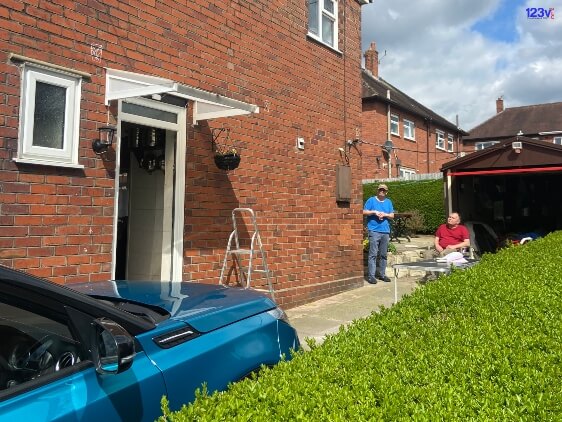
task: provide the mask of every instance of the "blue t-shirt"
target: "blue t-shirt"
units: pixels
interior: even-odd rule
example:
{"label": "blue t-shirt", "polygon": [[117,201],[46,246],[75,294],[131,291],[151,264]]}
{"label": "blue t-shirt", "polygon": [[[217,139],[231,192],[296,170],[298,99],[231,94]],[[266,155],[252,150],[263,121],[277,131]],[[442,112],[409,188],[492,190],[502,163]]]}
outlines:
{"label": "blue t-shirt", "polygon": [[[392,201],[386,197],[382,202],[375,196],[368,199],[365,203],[364,210],[371,211],[381,211],[385,213],[389,214],[394,212]],[[384,233],[390,233],[390,228],[389,219],[385,217],[381,219],[374,215],[366,216],[367,220],[367,229],[372,231]]]}

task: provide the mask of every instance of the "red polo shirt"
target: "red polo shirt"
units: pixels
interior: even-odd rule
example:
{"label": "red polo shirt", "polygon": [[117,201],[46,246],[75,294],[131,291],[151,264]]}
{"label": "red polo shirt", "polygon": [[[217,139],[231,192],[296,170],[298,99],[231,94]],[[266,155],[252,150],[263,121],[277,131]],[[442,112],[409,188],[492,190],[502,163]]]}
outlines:
{"label": "red polo shirt", "polygon": [[442,224],[436,231],[435,236],[439,238],[439,245],[445,249],[447,246],[452,245],[458,244],[462,242],[466,239],[470,239],[469,233],[466,227],[462,225],[459,225],[454,228],[449,228],[446,224]]}

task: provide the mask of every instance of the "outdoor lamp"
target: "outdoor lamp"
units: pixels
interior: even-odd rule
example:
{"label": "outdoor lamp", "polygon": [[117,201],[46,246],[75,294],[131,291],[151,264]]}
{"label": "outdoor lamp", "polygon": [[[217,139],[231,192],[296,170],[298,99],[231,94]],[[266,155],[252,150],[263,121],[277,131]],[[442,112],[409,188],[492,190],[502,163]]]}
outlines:
{"label": "outdoor lamp", "polygon": [[103,126],[99,127],[99,139],[95,139],[92,143],[92,149],[96,154],[100,154],[106,152],[113,142],[114,136],[117,129],[115,126],[111,126]]}

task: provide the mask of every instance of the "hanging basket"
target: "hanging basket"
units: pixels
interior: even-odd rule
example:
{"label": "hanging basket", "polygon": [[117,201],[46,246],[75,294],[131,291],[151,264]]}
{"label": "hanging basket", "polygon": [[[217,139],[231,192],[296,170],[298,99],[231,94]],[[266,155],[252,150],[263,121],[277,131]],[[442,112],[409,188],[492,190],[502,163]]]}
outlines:
{"label": "hanging basket", "polygon": [[222,155],[217,154],[214,156],[214,160],[217,167],[222,170],[234,170],[239,166],[241,159],[240,154],[228,153],[226,154],[220,154]]}

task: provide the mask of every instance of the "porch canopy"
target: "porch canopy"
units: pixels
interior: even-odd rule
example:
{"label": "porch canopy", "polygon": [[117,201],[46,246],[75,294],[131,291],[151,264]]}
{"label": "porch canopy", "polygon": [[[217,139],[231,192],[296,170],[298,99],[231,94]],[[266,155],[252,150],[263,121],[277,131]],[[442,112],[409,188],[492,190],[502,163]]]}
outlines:
{"label": "porch canopy", "polygon": [[106,68],[106,83],[105,104],[107,105],[113,100],[131,98],[150,95],[168,94],[194,101],[194,110],[193,117],[194,123],[201,120],[242,115],[254,113],[259,113],[259,107],[255,105],[236,100],[217,94],[199,89],[188,85],[184,85],[169,79],[135,73],[116,69]]}

